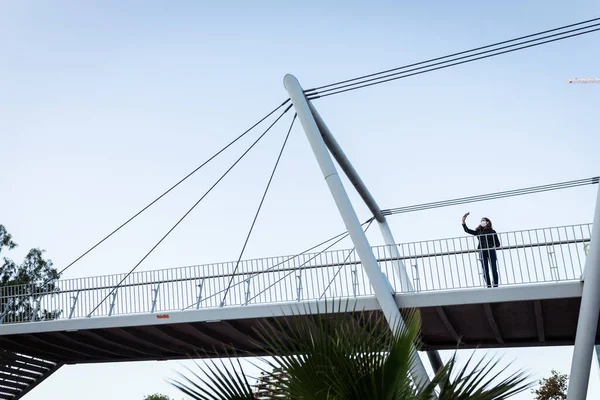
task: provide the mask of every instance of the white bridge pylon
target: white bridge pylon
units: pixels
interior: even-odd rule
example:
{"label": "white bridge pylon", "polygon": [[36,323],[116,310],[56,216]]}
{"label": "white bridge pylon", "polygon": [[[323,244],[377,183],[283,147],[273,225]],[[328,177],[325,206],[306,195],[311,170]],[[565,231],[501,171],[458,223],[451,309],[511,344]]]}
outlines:
{"label": "white bridge pylon", "polygon": [[593,355],[597,334],[600,309],[600,188],[599,186],[594,214],[594,224],[592,230],[588,253],[585,260],[584,271],[585,280],[579,313],[575,343],[572,361],[567,400],[577,400],[586,398],[587,394]]}
{"label": "white bridge pylon", "polygon": [[[402,317],[395,303],[390,284],[380,268],[363,231],[355,211],[350,201],[328,151],[332,153],[369,208],[380,225],[386,244],[394,245],[392,234],[379,207],[333,137],[313,105],[309,103],[297,79],[289,74],[284,77],[284,83],[329,188],[363,265],[381,308],[391,328],[402,323]],[[590,242],[590,250],[585,262],[586,283],[582,296],[568,394],[568,400],[578,400],[586,397],[600,310],[600,244]],[[417,357],[413,378],[418,382],[430,382],[421,360]],[[600,187],[596,201],[593,237],[600,237]],[[441,360],[437,352],[430,352],[429,357],[435,371],[441,367]],[[408,277],[404,266],[399,268],[401,277]]]}
{"label": "white bridge pylon", "polygon": [[[287,74],[284,79],[284,84],[319,165],[363,266],[385,317],[392,330],[404,324],[403,319],[394,299],[393,290],[390,283],[382,272],[345,189],[328,150],[339,155],[337,159],[367,205],[371,210],[382,231],[386,244],[394,245],[395,241],[381,210],[352,166],[339,147],[322,119],[313,107],[309,104],[297,79],[292,75]],[[428,384],[430,381],[424,366],[420,358],[416,356],[414,365],[411,372],[415,381],[419,384]],[[434,370],[439,370],[441,366],[441,358],[436,352],[430,354]],[[409,284],[407,271],[403,267],[399,269],[403,281]],[[324,137],[328,138],[330,147],[324,142]]]}

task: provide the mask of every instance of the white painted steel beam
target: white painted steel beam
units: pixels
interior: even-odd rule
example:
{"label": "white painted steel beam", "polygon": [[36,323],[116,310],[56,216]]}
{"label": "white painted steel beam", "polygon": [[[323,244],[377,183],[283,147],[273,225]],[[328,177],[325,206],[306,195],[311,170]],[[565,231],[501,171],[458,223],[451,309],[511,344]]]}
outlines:
{"label": "white painted steel beam", "polygon": [[596,199],[594,219],[589,250],[584,266],[585,281],[583,289],[573,356],[567,396],[567,400],[578,400],[585,399],[587,395],[589,379],[600,311],[600,187]]}
{"label": "white painted steel beam", "polygon": [[[284,77],[284,84],[289,94],[299,119],[304,130],[326,181],[357,252],[386,319],[393,329],[404,323],[401,315],[395,303],[389,282],[382,272],[354,209],[346,192],[340,177],[334,165],[302,89],[296,78],[289,74]],[[429,378],[421,360],[417,357],[413,366],[413,378],[420,384],[429,384]]]}
{"label": "white painted steel beam", "polygon": [[374,218],[379,222],[383,222],[385,219],[381,209],[360,176],[351,163],[343,151],[341,147],[312,103],[308,102],[309,107],[321,134],[324,142],[339,165],[342,170],[346,175],[372,213]]}
{"label": "white painted steel beam", "polygon": [[[413,291],[413,288],[408,275],[405,264],[400,258],[401,257],[395,240],[386,218],[377,202],[335,138],[325,122],[312,103],[308,102],[309,107],[321,134],[325,144],[361,197],[367,206],[371,211],[378,224],[379,228],[384,240],[386,256],[392,259],[396,259],[392,263],[394,270],[398,275],[400,282],[400,288],[395,288],[403,293]],[[437,373],[442,369],[443,363],[438,352],[434,350],[426,351],[433,369]]]}

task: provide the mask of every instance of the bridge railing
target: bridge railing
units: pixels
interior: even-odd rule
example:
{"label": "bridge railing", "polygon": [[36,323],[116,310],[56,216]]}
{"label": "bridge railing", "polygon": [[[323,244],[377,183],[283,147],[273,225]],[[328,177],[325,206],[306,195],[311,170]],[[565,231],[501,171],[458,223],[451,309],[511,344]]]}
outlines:
{"label": "bridge railing", "polygon": [[[399,244],[395,246],[399,257],[390,257],[390,246],[378,246],[373,249],[383,269],[395,288],[408,289],[397,272],[398,261],[404,263],[411,286],[408,290],[423,291],[461,289],[486,286],[482,265],[484,254],[493,251],[497,254],[497,268],[500,285],[512,285],[564,281],[581,279],[587,250],[591,235],[591,224],[566,226],[498,233],[499,247],[486,249],[486,242],[490,245],[495,244],[494,235],[460,237],[447,239]],[[484,242],[484,249],[478,250],[480,241]],[[492,282],[492,271],[489,271]]]}
{"label": "bridge railing", "polygon": [[[286,302],[330,298],[349,298],[373,295],[372,289],[355,251],[347,249],[241,261],[237,267],[235,262],[218,263],[133,273],[119,285],[125,274],[63,280],[57,282],[55,286],[27,285],[0,287],[0,323],[25,322],[138,313],[159,313],[168,311],[218,307],[224,302],[225,306],[242,306],[252,304]],[[382,269],[397,293],[463,289],[485,286],[481,265],[482,252],[477,249],[480,237],[469,236],[399,244],[393,246],[377,246],[373,249]],[[500,286],[575,280],[580,280],[591,233],[591,224],[577,225],[497,233],[501,245],[496,248]],[[91,311],[107,297],[93,313]],[[400,273],[404,267],[407,274]]]}

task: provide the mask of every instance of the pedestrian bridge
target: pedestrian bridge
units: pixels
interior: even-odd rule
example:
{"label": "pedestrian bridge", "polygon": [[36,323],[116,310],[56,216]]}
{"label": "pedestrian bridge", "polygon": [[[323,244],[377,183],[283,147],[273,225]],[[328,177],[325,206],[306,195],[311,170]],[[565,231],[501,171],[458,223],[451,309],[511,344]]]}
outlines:
{"label": "pedestrian bridge", "polygon": [[[178,359],[203,351],[222,356],[227,349],[260,354],[253,329],[262,324],[275,326],[274,322],[284,316],[301,318],[338,300],[347,301],[349,306],[367,313],[380,313],[377,300],[354,250],[346,249],[249,260],[238,263],[229,262],[123,274],[64,280],[44,288],[27,285],[0,288],[1,321],[0,343],[5,352],[0,359],[0,399],[19,398],[63,364]],[[423,350],[486,347],[569,345],[574,344],[583,280],[583,268],[591,234],[591,224],[585,224],[500,233],[501,247],[497,249],[500,287],[485,288],[476,238],[472,236],[372,247],[382,271],[388,278],[399,309],[418,308],[421,314]]]}

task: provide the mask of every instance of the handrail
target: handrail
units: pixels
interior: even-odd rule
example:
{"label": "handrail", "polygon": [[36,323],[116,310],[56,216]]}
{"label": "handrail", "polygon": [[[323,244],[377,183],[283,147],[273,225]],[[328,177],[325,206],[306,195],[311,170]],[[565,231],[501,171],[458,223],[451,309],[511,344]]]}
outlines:
{"label": "handrail", "polygon": [[[300,268],[294,267],[290,267],[274,269],[270,269],[266,271],[257,271],[237,272],[233,274],[226,273],[211,275],[204,275],[188,278],[170,279],[121,284],[121,288],[171,283],[195,281],[205,279],[231,277],[237,277],[251,275],[257,275],[265,273],[286,272],[295,271],[299,269],[305,270],[312,269],[317,269],[327,267],[337,267],[349,265],[358,265],[362,263],[358,260],[338,263],[321,264],[306,266]],[[377,258],[377,262],[403,261],[418,258],[426,258],[466,254],[479,253],[484,250],[478,249],[471,249],[454,251],[416,254],[411,256],[395,257],[387,257]],[[586,243],[590,242],[589,238],[587,239],[565,240],[566,241],[536,243],[520,245],[504,246],[489,249],[498,251],[569,244]],[[95,286],[86,288],[37,292],[29,294],[40,295],[62,293],[71,293],[109,289],[113,289],[115,285],[104,285],[102,286]],[[471,238],[469,235],[461,237],[412,242],[401,244],[397,244],[394,246],[403,246],[422,243]],[[108,275],[71,279],[76,280],[110,277],[118,277],[119,273],[114,275]],[[0,294],[3,288],[21,287],[30,285],[13,285],[9,286],[0,287]],[[170,271],[169,270],[152,270],[139,272],[154,273],[160,271]],[[393,245],[379,245],[372,248],[387,248]],[[504,232],[501,234],[507,234],[525,232],[525,231],[518,231]],[[283,264],[298,256],[290,256],[291,258],[282,262]],[[319,253],[308,253],[304,256],[310,256]],[[262,259],[243,260],[246,261],[256,261]],[[348,249],[338,251],[352,251]],[[541,228],[544,229],[555,229],[554,228]],[[187,267],[177,267],[178,269]]]}
{"label": "handrail", "polygon": [[[242,261],[238,271],[233,271],[233,263],[217,263],[169,269],[136,272],[114,291],[123,274],[71,279],[55,282],[56,289],[45,288],[34,285],[17,285],[0,287],[0,324],[86,317],[95,309],[94,316],[139,313],[151,313],[194,308],[219,307],[228,282],[234,279],[225,304],[239,306],[254,304],[327,298],[349,298],[372,295],[372,289],[356,253],[352,250],[345,249]],[[480,253],[477,243],[483,237],[470,235],[454,238],[375,246],[373,251],[383,272],[394,290],[401,292],[407,287],[401,280],[409,278],[413,292],[463,289],[486,286]],[[591,235],[590,223],[575,225],[498,233],[501,245],[497,249],[499,285],[511,285],[580,280],[586,255],[583,244],[589,243]],[[110,290],[114,292],[109,301],[97,308],[98,301]]]}

